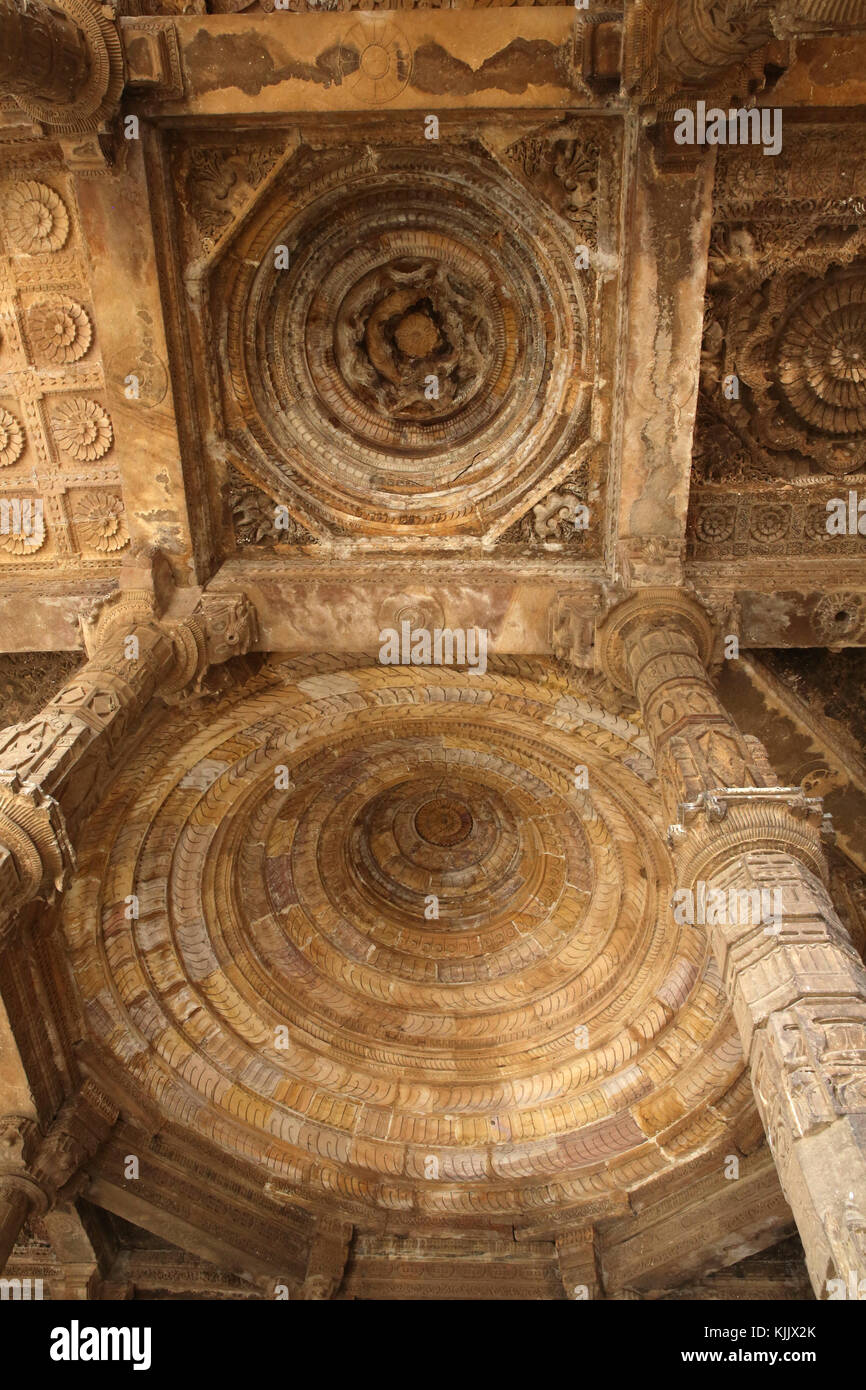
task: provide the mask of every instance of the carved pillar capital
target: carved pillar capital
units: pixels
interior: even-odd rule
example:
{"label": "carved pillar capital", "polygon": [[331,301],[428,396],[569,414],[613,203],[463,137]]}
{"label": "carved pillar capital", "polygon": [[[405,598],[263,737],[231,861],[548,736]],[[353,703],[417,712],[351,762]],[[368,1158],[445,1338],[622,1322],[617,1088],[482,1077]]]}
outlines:
{"label": "carved pillar capital", "polygon": [[172,703],[199,689],[209,667],[246,652],[257,638],[256,612],[242,590],[203,595],[192,615],[178,622],[163,616],[168,596],[155,584],[118,590],[81,621],[88,661],[34,718],[0,731],[0,937],[17,910],[36,896],[48,898],[64,887],[74,862],[73,845],[78,826],[98,802],[107,781],[141,727],[145,712],[156,698]]}
{"label": "carved pillar capital", "polygon": [[124,81],[123,53],[117,27],[95,0],[52,0],[49,5],[40,0],[0,0],[0,93],[9,94],[30,117],[57,134],[77,134],[95,130],[116,111]]}
{"label": "carved pillar capital", "polygon": [[598,626],[596,647],[598,661],[604,673],[620,690],[641,696],[636,684],[641,666],[633,667],[632,658],[638,643],[651,634],[655,634],[654,649],[657,653],[676,653],[698,664],[698,674],[704,672],[712,651],[714,634],[710,619],[703,607],[683,590],[671,587],[647,587],[638,590],[608,610]]}
{"label": "carved pillar capital", "polygon": [[719,0],[640,0],[628,11],[626,87],[644,101],[662,102],[691,91],[724,96],[737,90],[742,96],[763,86],[763,51],[775,40],[786,40],[818,33],[850,33],[866,30],[866,15],[848,0]]}
{"label": "carved pillar capital", "polygon": [[18,774],[0,771],[0,919],[8,917],[35,896],[49,900],[66,885],[75,860],[63,817],[57,802],[37,786],[22,781]]}

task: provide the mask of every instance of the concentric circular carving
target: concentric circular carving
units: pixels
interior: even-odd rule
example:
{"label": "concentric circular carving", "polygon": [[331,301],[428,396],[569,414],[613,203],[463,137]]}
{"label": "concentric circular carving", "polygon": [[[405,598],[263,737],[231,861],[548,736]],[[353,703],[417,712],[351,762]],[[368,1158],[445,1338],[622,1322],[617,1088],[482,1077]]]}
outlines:
{"label": "concentric circular carving", "polygon": [[[743,1058],[702,933],[671,920],[671,867],[647,749],[641,730],[578,700],[544,664],[514,663],[470,677],[455,670],[381,667],[340,670],[307,662],[299,669],[277,664],[207,709],[179,711],[126,765],[82,837],[77,877],[64,903],[64,925],[91,1041],[125,1086],[196,1135],[308,1195],[324,1194],[360,1219],[373,1208],[409,1219],[497,1218],[640,1183],[668,1166],[667,1143],[684,1155],[724,1128],[725,1094],[741,1075]],[[575,766],[588,767],[588,789],[577,785]]]}
{"label": "concentric circular carving", "polygon": [[866,433],[866,276],[853,276],[812,286],[787,317],[779,337],[777,375],[786,399],[801,420],[813,428],[832,435],[853,435]]}
{"label": "concentric circular carving", "polygon": [[415,814],[414,821],[415,828],[421,839],[432,845],[449,848],[466,840],[473,828],[474,823],[471,809],[463,799],[455,795],[439,795],[424,802]]}
{"label": "concentric circular carving", "polygon": [[386,104],[400,94],[408,83],[412,70],[412,53],[408,41],[400,28],[389,19],[375,18],[352,24],[340,45],[339,56],[340,67],[346,87],[358,99],[371,106]]}
{"label": "concentric circular carving", "polygon": [[228,431],[264,489],[277,499],[292,495],[329,525],[374,534],[478,531],[585,440],[589,389],[584,364],[592,347],[581,279],[559,226],[541,204],[535,207],[497,164],[466,153],[435,165],[414,150],[388,148],[305,183],[303,168],[285,186],[273,185],[217,272],[212,300],[227,343],[226,395]]}

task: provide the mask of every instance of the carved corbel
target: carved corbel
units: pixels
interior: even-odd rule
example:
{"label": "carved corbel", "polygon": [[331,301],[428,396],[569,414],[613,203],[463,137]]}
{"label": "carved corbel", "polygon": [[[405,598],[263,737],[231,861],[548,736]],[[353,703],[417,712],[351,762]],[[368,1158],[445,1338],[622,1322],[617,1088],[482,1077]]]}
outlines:
{"label": "carved corbel", "polygon": [[311,1245],[304,1282],[298,1294],[299,1301],[319,1301],[332,1299],[338,1291],[343,1279],[353,1234],[353,1225],[346,1221],[322,1218],[319,1222]]}
{"label": "carved corbel", "polygon": [[74,1096],[66,1101],[44,1135],[32,1118],[20,1115],[0,1116],[0,1272],[4,1266],[25,1223],[31,1215],[42,1215],[54,1205],[59,1195],[74,1196],[75,1183],[83,1179],[82,1168],[104,1142],[118,1117],[117,1106],[88,1078]]}
{"label": "carved corbel", "polygon": [[243,590],[204,593],[191,617],[173,626],[171,630],[176,656],[175,671],[161,694],[168,703],[176,703],[187,696],[201,692],[203,680],[209,669],[252,650],[258,639],[258,620],[255,608]]}
{"label": "carved corbel", "polygon": [[599,1256],[596,1233],[592,1225],[580,1229],[561,1233],[555,1239],[561,1281],[568,1300],[597,1300],[603,1295]]}

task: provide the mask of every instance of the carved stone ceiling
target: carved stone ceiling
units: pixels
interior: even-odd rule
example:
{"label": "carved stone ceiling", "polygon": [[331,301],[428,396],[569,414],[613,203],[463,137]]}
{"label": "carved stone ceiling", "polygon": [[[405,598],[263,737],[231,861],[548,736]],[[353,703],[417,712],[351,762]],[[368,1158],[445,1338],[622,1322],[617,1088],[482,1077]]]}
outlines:
{"label": "carved stone ceiling", "polygon": [[[575,265],[575,243],[598,263],[616,257],[621,123],[603,118],[512,123],[479,135],[477,122],[450,121],[447,155],[433,149],[418,121],[393,119],[269,131],[238,142],[237,133],[175,136],[170,148],[187,303],[181,311],[193,361],[210,360],[212,373],[197,375],[198,406],[210,462],[231,495],[239,541],[312,542],[346,536],[369,548],[398,548],[543,539],[587,557],[601,550],[610,395],[596,390],[614,371],[615,319],[598,311],[614,290],[609,278]],[[594,511],[592,527],[573,525],[578,498]],[[289,511],[291,534],[277,524],[274,503]]]}
{"label": "carved stone ceiling", "polygon": [[[661,809],[645,738],[638,726],[570,693],[568,683],[544,663],[499,662],[484,675],[271,660],[253,680],[214,704],[167,719],[117,779],[81,843],[78,876],[64,903],[63,922],[87,1034],[107,1071],[168,1120],[256,1164],[288,1201],[329,1200],[361,1225],[389,1210],[432,1222],[500,1220],[607,1198],[730,1136],[753,1108],[736,1031],[703,935],[658,910],[671,892]],[[575,765],[593,764],[593,793],[574,789]],[[124,908],[133,893],[141,915],[131,921]]]}
{"label": "carved stone ceiling", "polygon": [[[570,6],[481,6],[446,29],[434,11],[343,17],[355,0],[291,1],[293,47],[278,35],[271,0],[165,1],[124,17],[131,103],[143,125],[109,167],[47,138],[7,103],[0,118],[0,503],[35,509],[29,537],[0,533],[1,724],[26,721],[82,656],[78,617],[157,547],[171,573],[170,618],[191,613],[202,590],[244,589],[258,612],[258,649],[107,757],[105,799],[83,827],[73,881],[51,919],[45,951],[13,957],[12,1026],[38,1055],[27,989],[43,968],[59,1019],[56,1052],[126,1102],[121,1122],[90,1173],[92,1202],[168,1241],[162,1218],[184,1212],[188,1263],[161,1244],[176,1284],[232,1290],[235,1255],[262,1281],[284,1260],[300,1286],[315,1220],[360,1231],[347,1284],[369,1297],[411,1237],[433,1241],[431,1261],[464,1232],[495,1257],[521,1237],[529,1287],[552,1297],[576,1231],[604,1227],[607,1287],[664,1291],[775,1242],[791,1224],[760,1129],[737,1031],[704,933],[673,919],[668,824],[640,716],[593,668],[595,615],[630,585],[673,584],[693,591],[743,650],[866,644],[865,536],[828,534],[826,501],[866,485],[866,133],[855,104],[830,126],[831,80],[814,96],[823,49],[775,43],[769,60],[732,52],[736,77],[768,104],[777,78],[793,113],[779,157],[745,149],[667,154],[629,80],[650,30],[640,27],[622,81],[591,80],[595,50]],[[764,737],[777,768],[839,811],[838,898],[859,946],[866,942],[862,848],[866,793],[858,696],[829,698],[827,668],[773,658],[732,663],[720,682],[744,729]],[[486,671],[376,664],[378,631],[407,619],[422,626],[484,627],[492,643]],[[125,1189],[120,1169],[129,1148],[146,1153],[140,1189]],[[46,1111],[58,1100],[54,1058],[32,1085]],[[721,1177],[720,1156],[743,1159],[742,1198]]]}

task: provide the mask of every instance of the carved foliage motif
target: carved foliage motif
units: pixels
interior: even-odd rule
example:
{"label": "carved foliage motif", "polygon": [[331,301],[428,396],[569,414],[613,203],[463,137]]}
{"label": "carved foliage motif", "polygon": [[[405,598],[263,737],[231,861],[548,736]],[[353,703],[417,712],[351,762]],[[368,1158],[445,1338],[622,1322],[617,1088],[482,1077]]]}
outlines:
{"label": "carved foliage motif", "polygon": [[866,171],[860,132],[819,129],[793,131],[778,159],[759,159],[747,149],[721,155],[717,169],[695,446],[689,533],[692,552],[702,556],[861,552],[865,541],[859,534],[828,535],[825,501],[840,494],[827,486],[829,478],[849,475],[855,484],[866,464],[866,239],[858,196]]}

